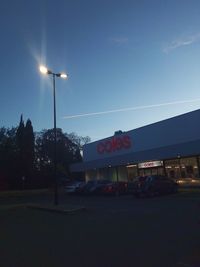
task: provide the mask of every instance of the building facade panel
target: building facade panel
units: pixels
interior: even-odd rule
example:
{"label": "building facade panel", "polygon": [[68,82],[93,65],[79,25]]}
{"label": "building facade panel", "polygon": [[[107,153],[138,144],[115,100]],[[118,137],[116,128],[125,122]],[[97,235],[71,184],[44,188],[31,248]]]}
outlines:
{"label": "building facade panel", "polygon": [[127,132],[107,138],[88,144],[84,148],[84,161],[79,164],[75,164],[71,166],[71,171],[85,171],[86,175],[86,180],[97,179],[108,179],[112,181],[130,181],[139,175],[141,176],[158,174],[167,176],[174,179],[187,178],[196,179],[200,179],[200,125],[199,121],[200,117],[200,109],[189,113],[146,126]]}
{"label": "building facade panel", "polygon": [[125,132],[123,134],[106,138],[89,144],[85,145],[83,151],[84,162],[95,160],[103,159],[135,152],[148,150],[172,145],[182,143],[198,140],[200,135],[200,125],[199,121],[200,115],[200,110],[191,112],[169,119],[139,128],[131,131]]}

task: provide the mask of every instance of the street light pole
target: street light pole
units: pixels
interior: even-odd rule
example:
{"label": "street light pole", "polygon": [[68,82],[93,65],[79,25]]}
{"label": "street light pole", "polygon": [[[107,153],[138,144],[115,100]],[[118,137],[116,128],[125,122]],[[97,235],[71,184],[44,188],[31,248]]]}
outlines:
{"label": "street light pole", "polygon": [[52,74],[53,78],[53,98],[54,114],[54,180],[55,178],[54,184],[55,182],[54,189],[54,204],[57,205],[58,205],[58,189],[57,172],[57,136],[56,119],[56,100],[55,83],[55,75],[54,73]]}
{"label": "street light pole", "polygon": [[56,98],[55,83],[55,79],[56,77],[67,78],[67,75],[63,73],[55,73],[43,66],[40,66],[40,71],[44,74],[51,74],[53,79],[53,101],[54,117],[53,115],[54,121],[54,204],[57,205],[58,205],[58,187],[57,170],[57,136],[56,119]]}

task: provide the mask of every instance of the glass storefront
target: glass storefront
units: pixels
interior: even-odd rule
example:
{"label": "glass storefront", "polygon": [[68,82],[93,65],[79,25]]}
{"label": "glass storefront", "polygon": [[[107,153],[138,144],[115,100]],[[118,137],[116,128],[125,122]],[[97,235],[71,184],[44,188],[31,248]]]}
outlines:
{"label": "glass storefront", "polygon": [[86,182],[90,180],[94,180],[97,179],[97,171],[99,170],[94,169],[92,170],[87,170],[85,174],[85,176]]}
{"label": "glass storefront", "polygon": [[176,179],[180,178],[181,174],[180,173],[180,159],[174,159],[172,160],[166,160],[165,162],[165,166],[166,174],[169,178]]}
{"label": "glass storefront", "polygon": [[100,180],[104,179],[112,181],[133,181],[137,176],[158,175],[166,175],[170,178],[175,179],[182,179],[189,178],[196,179],[200,178],[199,172],[199,168],[200,156],[199,157],[195,157],[179,158],[162,161],[155,161],[147,162],[136,164],[126,166],[110,167],[100,169],[96,169],[92,170],[86,172],[86,181],[95,179]]}
{"label": "glass storefront", "polygon": [[159,161],[160,160],[156,161],[151,161],[140,163],[138,165],[138,172],[139,176],[143,176],[158,175],[164,175],[164,172],[163,161]]}
{"label": "glass storefront", "polygon": [[194,158],[184,158],[180,160],[181,173],[181,177],[184,178],[199,178],[199,174],[198,167],[197,158],[193,157]]}
{"label": "glass storefront", "polygon": [[128,180],[130,181],[134,179],[134,177],[140,176],[159,175],[166,175],[170,178],[175,179],[179,179],[190,178],[195,179],[200,178],[199,173],[199,167],[200,157],[188,157],[186,158],[181,158],[173,159],[162,161],[152,161],[148,162],[138,163],[138,165],[131,165],[135,167],[131,167],[127,168],[128,172]]}
{"label": "glass storefront", "polygon": [[127,168],[128,181],[130,181],[130,182],[134,180],[134,178],[138,176],[138,172],[137,165],[131,165],[127,166]]}
{"label": "glass storefront", "polygon": [[118,181],[123,181],[127,182],[128,180],[127,174],[127,170],[126,166],[119,166],[118,168],[117,166],[118,177]]}
{"label": "glass storefront", "polygon": [[164,168],[162,167],[155,167],[153,168],[139,169],[139,176],[143,176],[158,175],[164,175]]}
{"label": "glass storefront", "polygon": [[196,179],[194,178],[199,178],[198,157],[189,157],[187,158],[181,158],[170,160],[166,160],[165,163],[165,167],[167,176],[174,179],[178,179],[191,178]]}
{"label": "glass storefront", "polygon": [[95,180],[109,180],[114,182],[119,181],[127,181],[127,171],[126,166],[119,166],[117,167],[109,167],[100,169],[92,170],[86,172],[86,181],[97,179]]}

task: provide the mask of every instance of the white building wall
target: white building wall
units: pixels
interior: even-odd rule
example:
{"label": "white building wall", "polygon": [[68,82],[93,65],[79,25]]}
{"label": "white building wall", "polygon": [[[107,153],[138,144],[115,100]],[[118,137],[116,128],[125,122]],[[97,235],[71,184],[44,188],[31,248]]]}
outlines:
{"label": "white building wall", "polygon": [[110,152],[99,153],[97,149],[99,143],[103,142],[103,143],[111,141],[112,137],[107,138],[85,145],[83,151],[84,162],[107,158],[124,154],[142,151],[173,145],[182,143],[187,142],[198,140],[200,139],[200,110],[195,111],[191,112],[162,121],[139,128],[134,130],[129,131],[115,137],[120,137],[129,136],[131,144],[129,148],[116,149]]}

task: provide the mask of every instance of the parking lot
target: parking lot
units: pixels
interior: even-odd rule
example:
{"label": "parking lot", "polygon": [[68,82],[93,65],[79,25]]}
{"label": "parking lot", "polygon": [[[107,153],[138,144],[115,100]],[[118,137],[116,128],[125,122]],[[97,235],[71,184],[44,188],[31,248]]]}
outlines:
{"label": "parking lot", "polygon": [[62,194],[59,199],[61,205],[66,207],[75,206],[85,206],[86,210],[71,214],[56,213],[29,209],[25,208],[25,203],[48,203],[53,201],[53,194],[33,196],[17,197],[1,199],[0,212],[0,225],[1,232],[0,245],[1,267],[46,266],[68,266],[72,267],[81,266],[94,267],[137,266],[163,267],[200,266],[200,196],[197,191],[192,193],[182,193],[152,198],[137,199],[131,196],[110,197],[90,196],[69,196]]}

